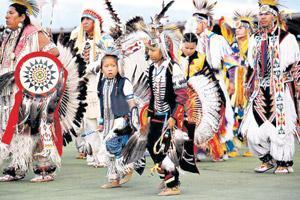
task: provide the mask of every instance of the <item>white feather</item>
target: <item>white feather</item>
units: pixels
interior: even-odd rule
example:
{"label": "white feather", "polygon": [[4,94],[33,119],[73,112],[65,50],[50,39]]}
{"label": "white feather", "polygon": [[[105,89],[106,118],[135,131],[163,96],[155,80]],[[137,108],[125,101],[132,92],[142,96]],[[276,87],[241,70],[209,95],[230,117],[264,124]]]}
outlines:
{"label": "white feather", "polygon": [[189,84],[194,90],[197,94],[201,102],[202,106],[202,116],[201,120],[199,124],[195,130],[195,143],[200,144],[208,141],[219,128],[220,121],[221,115],[220,117],[221,104],[220,97],[218,94],[218,88],[215,82],[212,81],[208,78],[203,75],[197,75],[189,79]]}
{"label": "white feather", "polygon": [[79,108],[80,102],[85,104],[85,101],[80,100],[77,98],[81,95],[79,89],[79,85],[83,78],[79,78],[79,74],[78,69],[79,65],[76,61],[77,59],[76,57],[72,55],[70,47],[64,47],[62,44],[58,43],[57,46],[60,52],[59,60],[63,63],[64,68],[67,70],[68,74],[66,82],[66,86],[60,106],[59,112],[61,120],[62,128],[64,132],[68,132],[71,129],[75,129],[76,125],[75,126],[74,122],[80,123],[79,121],[75,119],[75,117],[80,107]]}

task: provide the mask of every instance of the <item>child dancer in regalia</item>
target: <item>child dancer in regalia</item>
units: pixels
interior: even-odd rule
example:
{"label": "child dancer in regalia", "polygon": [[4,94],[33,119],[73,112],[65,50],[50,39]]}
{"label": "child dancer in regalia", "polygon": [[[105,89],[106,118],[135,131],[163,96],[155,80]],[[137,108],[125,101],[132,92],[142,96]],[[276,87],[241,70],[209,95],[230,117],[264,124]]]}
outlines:
{"label": "child dancer in regalia", "polygon": [[[107,174],[108,182],[101,187],[104,189],[119,187],[123,183],[129,181],[128,176],[131,176],[133,170],[127,170],[127,174],[120,168],[122,165],[121,153],[133,131],[138,129],[138,113],[133,92],[133,87],[129,80],[121,76],[118,71],[118,57],[113,54],[107,54],[102,58],[101,67],[103,77],[99,79],[98,92],[100,100],[100,110],[101,116],[99,124],[105,139],[105,143],[108,154],[108,165]],[[123,177],[126,181],[122,180]]]}

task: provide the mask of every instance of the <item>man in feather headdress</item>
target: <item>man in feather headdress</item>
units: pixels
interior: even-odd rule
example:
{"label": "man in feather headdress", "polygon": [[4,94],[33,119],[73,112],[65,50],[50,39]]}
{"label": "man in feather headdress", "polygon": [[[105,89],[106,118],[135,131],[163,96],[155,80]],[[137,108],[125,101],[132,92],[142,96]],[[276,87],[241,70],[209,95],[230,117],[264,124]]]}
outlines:
{"label": "man in feather headdress", "polygon": [[[87,164],[92,165],[96,167],[102,167],[106,165],[105,157],[103,152],[105,149],[102,143],[103,137],[97,133],[98,121],[100,114],[100,108],[97,91],[98,78],[97,74],[100,68],[101,59],[102,55],[99,46],[101,39],[105,43],[110,43],[114,40],[107,34],[103,34],[102,28],[103,18],[93,9],[86,8],[83,12],[81,18],[81,24],[76,29],[72,31],[70,39],[75,41],[75,48],[78,48],[78,52],[84,59],[87,64],[87,70],[89,74],[87,75],[88,79],[89,77],[87,102],[88,104],[87,110],[82,127],[82,133],[80,137],[76,138],[76,145],[80,153],[78,158],[82,158],[86,156],[87,152],[92,155],[87,155]],[[97,152],[101,151],[101,153]]]}
{"label": "man in feather headdress", "polygon": [[296,67],[300,59],[299,47],[296,40],[295,36],[283,29],[284,25],[278,8],[279,5],[277,0],[259,0],[259,21],[258,19],[259,30],[250,38],[248,52],[248,60],[250,67],[248,70],[247,83],[247,88],[252,94],[250,98],[245,117],[241,126],[242,133],[247,136],[248,144],[251,151],[258,156],[262,163],[254,171],[258,173],[263,173],[277,166],[274,173],[288,173],[293,172],[293,158],[295,150],[294,141],[294,134],[297,134],[297,113],[295,95],[295,86],[299,88],[299,80],[291,74],[291,69]]}
{"label": "man in feather headdress", "polygon": [[226,59],[230,58],[233,53],[227,41],[222,36],[210,31],[213,23],[212,12],[217,2],[210,3],[206,0],[193,0],[194,5],[196,10],[193,14],[192,18],[188,20],[185,26],[185,32],[191,32],[195,33],[198,37],[198,46],[197,48],[198,52],[204,54],[210,66],[214,71],[217,79],[218,79],[226,100],[226,102],[223,109],[224,109],[225,116],[220,125],[220,129],[213,139],[208,142],[210,147],[211,157],[215,160],[219,161],[228,157],[226,153],[226,142],[227,142],[233,139],[233,118],[234,114],[232,108],[230,104],[229,94],[228,94],[224,79],[225,75],[225,68],[224,64]]}
{"label": "man in feather headdress", "polygon": [[[248,45],[250,37],[253,33],[255,28],[254,20],[254,16],[251,12],[243,13],[236,11],[234,19],[236,24],[234,25],[235,31],[235,42],[231,46],[235,55],[236,59],[240,65],[234,69],[234,91],[231,97],[232,104],[234,108],[235,114],[235,124],[234,128],[236,134],[244,115],[244,110],[246,106],[248,101],[246,96],[244,87],[246,74],[248,69],[249,65],[247,57],[248,49]],[[249,151],[247,151],[242,155],[246,157],[250,157],[254,155]]]}

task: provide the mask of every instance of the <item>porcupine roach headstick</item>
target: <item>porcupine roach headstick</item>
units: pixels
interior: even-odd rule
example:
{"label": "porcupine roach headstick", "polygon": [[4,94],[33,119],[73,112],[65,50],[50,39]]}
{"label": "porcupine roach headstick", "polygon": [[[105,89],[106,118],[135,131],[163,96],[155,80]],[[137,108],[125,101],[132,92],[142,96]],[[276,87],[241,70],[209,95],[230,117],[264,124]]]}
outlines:
{"label": "porcupine roach headstick", "polygon": [[118,38],[122,35],[121,24],[122,24],[120,19],[118,15],[115,10],[114,10],[110,1],[111,0],[105,0],[105,3],[107,7],[107,9],[109,12],[112,18],[115,23],[116,26],[113,28],[111,30],[112,37],[116,40]]}
{"label": "porcupine roach headstick", "polygon": [[212,17],[214,8],[217,3],[218,2],[209,3],[208,0],[193,0],[193,3],[195,7],[199,13],[205,14],[210,17]]}

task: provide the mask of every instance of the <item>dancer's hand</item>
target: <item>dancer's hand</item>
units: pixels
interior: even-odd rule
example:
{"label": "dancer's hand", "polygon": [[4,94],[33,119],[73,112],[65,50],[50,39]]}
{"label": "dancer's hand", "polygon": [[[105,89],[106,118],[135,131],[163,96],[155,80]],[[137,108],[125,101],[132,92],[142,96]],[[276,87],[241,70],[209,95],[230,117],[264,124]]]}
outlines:
{"label": "dancer's hand", "polygon": [[85,51],[83,57],[84,61],[87,63],[89,63],[90,52],[89,51]]}
{"label": "dancer's hand", "polygon": [[144,125],[142,127],[141,125],[140,132],[141,135],[146,135],[148,128],[148,126]]}
{"label": "dancer's hand", "polygon": [[104,125],[98,125],[98,131],[101,132],[104,130]]}
{"label": "dancer's hand", "polygon": [[170,129],[173,129],[174,128],[176,124],[176,120],[172,117],[171,116],[168,120],[168,125]]}

